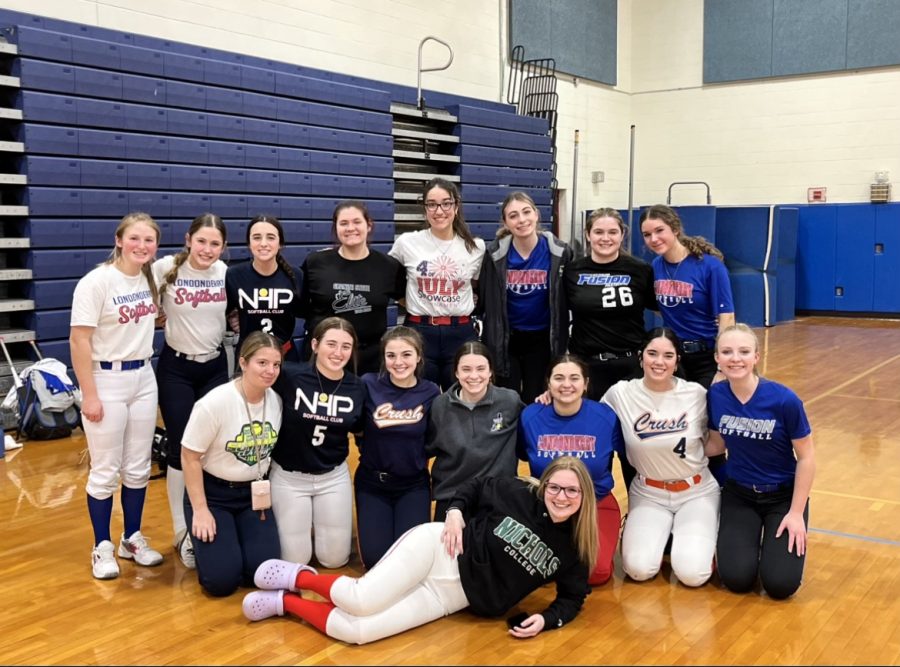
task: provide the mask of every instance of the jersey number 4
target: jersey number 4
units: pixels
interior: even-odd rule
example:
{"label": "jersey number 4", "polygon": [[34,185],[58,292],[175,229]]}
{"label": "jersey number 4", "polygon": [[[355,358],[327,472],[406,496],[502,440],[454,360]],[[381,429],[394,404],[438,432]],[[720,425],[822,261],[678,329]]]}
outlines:
{"label": "jersey number 4", "polygon": [[682,437],[673,449],[674,454],[675,453],[682,459],[686,458],[686,438]]}

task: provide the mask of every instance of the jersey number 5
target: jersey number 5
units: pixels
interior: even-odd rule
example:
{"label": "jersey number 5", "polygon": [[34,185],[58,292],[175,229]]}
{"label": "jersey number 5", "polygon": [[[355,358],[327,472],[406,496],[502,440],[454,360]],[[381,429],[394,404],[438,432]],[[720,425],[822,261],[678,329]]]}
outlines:
{"label": "jersey number 5", "polygon": [[323,444],[325,437],[327,426],[319,424],[314,427],[313,435],[310,443],[314,446],[319,446]]}

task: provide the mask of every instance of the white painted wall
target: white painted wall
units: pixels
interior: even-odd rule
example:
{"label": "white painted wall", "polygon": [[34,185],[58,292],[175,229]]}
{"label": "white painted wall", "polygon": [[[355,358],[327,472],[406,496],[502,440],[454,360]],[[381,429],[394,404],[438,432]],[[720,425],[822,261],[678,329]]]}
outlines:
{"label": "white painted wall", "polygon": [[[900,67],[709,86],[702,86],[702,0],[619,0],[618,43],[618,86],[612,87],[563,76],[558,85],[560,99],[558,180],[568,208],[573,184],[574,130],[580,129],[576,210],[608,205],[623,207],[628,201],[629,125],[636,124],[635,204],[664,202],[669,183],[681,180],[707,180],[716,205],[804,202],[808,186],[827,186],[828,201],[867,201],[875,170],[888,170],[900,180]],[[334,71],[415,86],[417,42],[424,36],[435,35],[454,45],[455,61],[448,71],[424,74],[424,87],[498,101],[505,96],[506,0],[104,0],[0,0],[0,7],[266,57]],[[685,187],[674,190],[673,204],[703,203],[705,190]],[[445,58],[440,45],[426,46],[426,65]],[[605,171],[605,183],[591,184],[591,171]],[[563,210],[563,221],[570,220],[570,210]]]}

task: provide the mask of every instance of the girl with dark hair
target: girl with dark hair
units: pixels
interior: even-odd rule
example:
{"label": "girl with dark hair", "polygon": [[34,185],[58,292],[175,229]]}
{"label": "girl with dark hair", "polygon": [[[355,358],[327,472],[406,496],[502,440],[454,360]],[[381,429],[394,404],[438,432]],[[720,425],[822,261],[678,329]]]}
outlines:
{"label": "girl with dark hair", "polygon": [[275,446],[271,471],[272,503],[277,517],[282,554],[290,560],[307,563],[313,556],[313,532],[315,536],[315,555],[320,565],[330,568],[341,567],[349,561],[352,538],[352,483],[346,459],[349,453],[349,434],[361,431],[366,392],[363,382],[346,368],[354,356],[357,339],[353,326],[343,318],[329,317],[321,321],[311,335],[312,359],[302,364],[286,362],[274,387],[284,403],[282,428]]}
{"label": "girl with dark hair", "polygon": [[156,371],[159,390],[159,407],[166,429],[168,447],[167,454],[166,485],[173,524],[174,545],[183,565],[192,569],[195,565],[191,539],[184,515],[185,482],[181,464],[181,440],[194,404],[208,392],[228,379],[227,359],[223,349],[226,301],[225,288],[226,265],[220,258],[226,245],[227,231],[219,216],[207,213],[196,217],[185,235],[185,248],[179,252],[154,262],[152,269],[160,294],[165,325],[165,342],[160,353]]}
{"label": "girl with dark hair", "polygon": [[375,565],[394,542],[410,528],[430,520],[430,482],[425,451],[425,434],[432,403],[440,394],[439,387],[421,377],[424,360],[424,344],[418,331],[399,324],[385,333],[381,340],[383,370],[379,373],[368,373],[361,378],[367,389],[365,408],[365,424],[362,436],[356,439],[360,452],[359,464],[354,477],[360,559],[367,568]]}
{"label": "girl with dark hair", "polygon": [[760,358],[758,339],[750,327],[739,322],[719,334],[716,345],[716,360],[726,381],[711,385],[708,395],[709,425],[710,431],[707,454],[711,456],[728,452],[728,480],[723,487],[721,514],[716,551],[719,576],[729,590],[740,594],[752,590],[758,578],[766,593],[773,599],[785,599],[794,594],[801,584],[807,548],[809,497],[816,469],[812,431],[801,399],[789,388],[758,375],[756,367]]}
{"label": "girl with dark hair", "polygon": [[[456,493],[445,522],[421,524],[401,537],[377,566],[360,578],[319,574],[305,565],[278,560],[262,563],[254,579],[262,590],[246,595],[242,612],[251,622],[286,613],[305,621],[331,638],[361,645],[403,632],[466,608],[481,616],[500,616],[547,582],[556,583],[556,597],[546,609],[510,624],[509,635],[522,640],[570,623],[580,611],[589,590],[586,580],[596,558],[595,500],[591,482],[583,463],[569,456],[553,460],[539,480],[510,477],[471,479]],[[310,590],[325,598],[322,602],[300,597],[300,589]]]}
{"label": "girl with dark hair", "polygon": [[565,267],[563,286],[572,321],[571,335],[568,339],[568,350],[587,360],[590,368],[589,397],[598,401],[608,388],[620,380],[639,376],[639,350],[645,334],[645,309],[656,309],[652,268],[645,262],[627,253],[627,228],[620,214],[613,208],[600,208],[591,213],[586,221],[585,236],[591,253],[575,260]]}
{"label": "girl with dark hair", "polygon": [[641,229],[645,243],[657,256],[653,261],[654,287],[658,305],[664,324],[675,332],[681,341],[681,364],[685,378],[708,388],[717,372],[714,356],[715,338],[718,333],[734,323],[734,306],[730,280],[720,251],[704,238],[685,235],[681,219],[672,208],[662,205],[648,207],[641,215]]}
{"label": "girl with dark hair", "polygon": [[343,317],[353,324],[359,338],[357,369],[359,375],[376,372],[380,369],[379,340],[387,328],[387,308],[390,301],[403,298],[406,290],[406,270],[396,259],[370,248],[368,242],[375,225],[364,202],[341,201],[334,210],[332,231],[335,239],[335,246],[306,256],[302,269],[304,280],[299,302],[305,318],[304,358],[309,358],[311,333],[322,319],[331,316]]}
{"label": "girl with dark hair", "polygon": [[589,387],[588,368],[584,361],[570,354],[563,354],[554,359],[550,366],[547,381],[551,404],[533,403],[525,408],[521,415],[518,432],[517,454],[520,459],[528,462],[532,476],[540,475],[549,464],[563,456],[575,456],[586,466],[592,480],[597,503],[596,511],[598,540],[596,563],[589,576],[590,585],[601,585],[611,578],[621,519],[621,511],[613,493],[612,459],[614,451],[622,452],[622,437],[618,418],[609,406],[585,399]]}
{"label": "girl with dark hair", "polygon": [[540,229],[540,214],[532,198],[525,193],[516,191],[509,194],[501,205],[501,225],[497,237],[486,249],[478,285],[478,309],[483,321],[482,339],[494,354],[498,384],[519,391],[525,403],[531,403],[544,387],[544,380],[551,355],[565,350],[565,336],[568,330],[568,309],[559,283],[563,270],[573,256],[570,248],[551,233]]}
{"label": "girl with dark hair", "polygon": [[718,522],[720,497],[719,484],[709,470],[704,448],[707,438],[706,392],[701,385],[675,377],[680,348],[677,336],[669,328],[655,328],[647,336],[641,352],[642,378],[620,381],[607,391],[603,399],[619,416],[627,459],[637,472],[629,486],[629,510],[622,537],[622,560],[626,575],[637,581],[649,580],[659,572],[667,541],[671,538],[671,564],[674,574],[685,586],[702,586],[711,577]]}
{"label": "girl with dark hair", "polygon": [[279,374],[282,361],[281,343],[276,337],[254,331],[246,339],[239,353],[239,362],[242,372],[239,378],[216,387],[194,405],[185,429],[181,451],[187,494],[183,501],[185,514],[191,527],[199,581],[204,590],[216,597],[230,595],[241,585],[248,585],[257,567],[266,560],[281,555],[276,522],[272,512],[259,506],[260,485],[265,485],[272,451],[282,423],[282,400],[271,388]]}
{"label": "girl with dark hair", "polygon": [[515,447],[518,418],[524,406],[516,391],[492,385],[493,367],[491,353],[483,343],[472,341],[463,344],[457,351],[453,361],[457,381],[433,402],[426,440],[426,455],[435,459],[432,466],[432,495],[435,502],[434,516],[436,521],[443,521],[449,504],[457,490],[466,481],[474,478],[515,476],[518,468]]}
{"label": "girl with dark hair", "polygon": [[464,219],[459,191],[456,185],[442,178],[435,178],[426,183],[423,193],[423,203],[427,225],[426,229],[402,234],[395,242],[389,253],[405,266],[407,277],[405,304],[407,313],[404,324],[420,331],[424,339],[426,355],[425,377],[446,389],[452,382],[454,354],[461,344],[478,338],[472,318],[474,307],[474,283],[479,275],[484,253],[484,241],[473,237]]}
{"label": "girl with dark hair", "polygon": [[150,361],[153,353],[153,336],[159,305],[158,291],[150,268],[159,244],[160,228],[147,213],[134,212],[125,216],[115,231],[115,246],[109,258],[80,279],[73,293],[70,340],[72,365],[82,393],[81,415],[90,458],[90,471],[86,485],[88,510],[93,529],[92,572],[96,579],[112,579],[119,575],[115,545],[111,542],[110,525],[114,495],[121,479],[121,501],[125,529],[117,549],[118,557],[133,560],[141,566],[158,566],[164,559],[159,552],[151,548],[141,532],[142,515],[151,468],[151,451],[157,416],[157,384]]}
{"label": "girl with dark hair", "polygon": [[292,342],[297,318],[302,317],[299,295],[301,291],[302,275],[294,271],[281,252],[286,243],[282,225],[275,216],[258,215],[251,220],[247,230],[247,243],[252,255],[251,261],[229,266],[226,275],[227,314],[233,330],[239,334],[237,349],[241,347],[246,336],[255,331],[262,331],[273,335],[283,341],[286,360],[299,361],[301,357]]}

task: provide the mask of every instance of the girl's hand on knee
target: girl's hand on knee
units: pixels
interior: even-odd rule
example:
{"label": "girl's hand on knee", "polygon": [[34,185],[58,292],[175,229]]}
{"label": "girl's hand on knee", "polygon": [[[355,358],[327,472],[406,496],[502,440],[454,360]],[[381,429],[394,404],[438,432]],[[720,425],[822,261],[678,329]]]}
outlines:
{"label": "girl's hand on knee", "polygon": [[192,524],[192,534],[198,539],[204,542],[212,542],[216,534],[216,523],[214,518],[208,509],[201,509],[194,512]]}
{"label": "girl's hand on knee", "polygon": [[802,514],[790,512],[785,515],[777,530],[775,537],[779,538],[786,529],[788,532],[788,551],[793,552],[796,545],[797,557],[805,555],[807,533],[805,524]]}
{"label": "girl's hand on knee", "polygon": [[511,636],[521,639],[534,637],[544,629],[545,623],[544,617],[540,614],[533,614],[527,618],[518,625],[512,628],[508,631]]}

